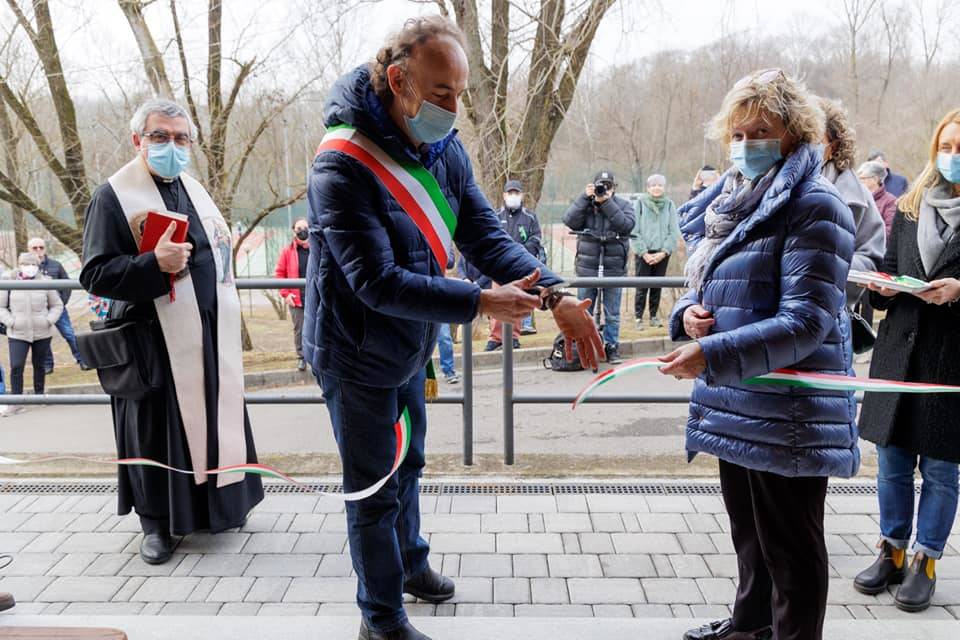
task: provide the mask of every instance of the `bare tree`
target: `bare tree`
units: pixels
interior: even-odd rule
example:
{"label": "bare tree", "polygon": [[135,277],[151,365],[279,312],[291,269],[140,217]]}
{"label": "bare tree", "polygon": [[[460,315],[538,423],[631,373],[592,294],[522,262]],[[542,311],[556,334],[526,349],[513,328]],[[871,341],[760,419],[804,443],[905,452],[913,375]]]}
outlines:
{"label": "bare tree", "polygon": [[868,23],[877,5],[880,0],[843,0],[842,4],[848,40],[848,56],[849,76],[853,91],[853,111],[856,116],[860,110],[860,93],[861,89],[858,62],[859,46],[861,34]]}
{"label": "bare tree", "polygon": [[0,170],[0,199],[9,203],[16,209],[31,214],[58,240],[79,255],[81,249],[84,214],[90,195],[74,101],[71,96],[63,69],[47,0],[33,0],[33,22],[26,14],[16,0],[6,0],[18,27],[26,36],[42,67],[60,138],[58,149],[55,141],[42,127],[24,92],[18,92],[11,86],[7,72],[0,72],[0,98],[32,140],[45,165],[55,176],[60,187],[66,195],[73,215],[73,224],[62,221],[52,209],[42,207],[28,192],[25,185],[11,169],[16,169],[16,160],[10,165],[11,154],[7,152],[7,166]]}
{"label": "bare tree", "polygon": [[[499,194],[507,176],[524,176],[527,191],[534,203],[539,199],[551,146],[573,100],[578,82],[599,24],[615,0],[582,0],[569,6],[564,0],[540,0],[529,9],[524,4],[507,0],[490,0],[489,20],[481,17],[477,0],[433,0],[443,15],[452,16],[466,35],[470,68],[469,87],[463,98],[467,117],[474,129],[476,139],[474,153],[479,169],[481,186],[489,197]],[[520,107],[513,115],[508,108],[511,54],[528,48],[525,91],[518,99]],[[515,26],[511,21],[511,13],[523,15],[523,23]]]}
{"label": "bare tree", "polygon": [[880,6],[880,19],[883,29],[883,42],[885,54],[883,59],[882,84],[876,103],[877,107],[874,121],[875,125],[879,126],[882,116],[884,102],[891,83],[895,65],[898,59],[904,55],[906,35],[906,30],[908,22],[905,8],[901,4],[892,8],[884,1]]}

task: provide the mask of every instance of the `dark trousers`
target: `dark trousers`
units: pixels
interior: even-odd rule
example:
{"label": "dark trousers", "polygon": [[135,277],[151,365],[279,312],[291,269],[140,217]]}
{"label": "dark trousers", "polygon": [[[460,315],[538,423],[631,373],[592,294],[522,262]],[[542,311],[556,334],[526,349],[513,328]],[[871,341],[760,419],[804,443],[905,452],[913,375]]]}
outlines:
{"label": "dark trousers", "polygon": [[[67,309],[64,306],[64,310],[55,325],[62,337],[67,342],[76,363],[80,364],[82,360],[78,347],[74,329]],[[54,369],[54,355],[51,347],[44,361],[46,369]]]}
{"label": "dark trousers", "polygon": [[303,307],[288,307],[294,328],[294,338],[295,348],[298,358],[303,358],[302,341],[302,335],[304,319],[304,311]]}
{"label": "dark trousers", "polygon": [[424,392],[425,372],[422,371],[401,387],[389,389],[369,387],[324,374],[320,376],[342,462],[344,491],[349,492],[365,489],[387,474],[395,459],[396,441],[394,425],[403,408],[407,407],[411,421],[411,443],[406,457],[400,468],[376,494],[363,500],[346,503],[348,538],[353,567],[358,577],[357,602],[369,627],[382,633],[394,630],[407,620],[403,605],[403,581],[427,570],[429,546],[420,535],[419,481],[425,462],[424,454],[426,419]]}
{"label": "dark trousers", "polygon": [[10,373],[11,394],[19,395],[23,393],[25,364],[28,352],[30,352],[33,371],[34,394],[43,394],[45,386],[45,360],[50,349],[51,338],[29,342],[8,337],[11,372]]}
{"label": "dark trousers", "polygon": [[738,557],[739,585],[733,611],[733,629],[746,632],[772,626],[775,640],[821,640],[828,590],[828,562],[824,536],[824,507],[827,484],[826,477],[786,477],[771,473],[751,470],[721,460],[719,470],[724,503],[730,518],[732,539]]}
{"label": "dark trousers", "polygon": [[[655,265],[648,265],[641,256],[635,255],[635,276],[640,277],[663,277],[666,273],[670,257],[668,256]],[[643,318],[647,300],[648,288],[637,288],[636,292],[634,309],[637,320]],[[662,290],[658,288],[649,289],[649,318],[658,317]]]}

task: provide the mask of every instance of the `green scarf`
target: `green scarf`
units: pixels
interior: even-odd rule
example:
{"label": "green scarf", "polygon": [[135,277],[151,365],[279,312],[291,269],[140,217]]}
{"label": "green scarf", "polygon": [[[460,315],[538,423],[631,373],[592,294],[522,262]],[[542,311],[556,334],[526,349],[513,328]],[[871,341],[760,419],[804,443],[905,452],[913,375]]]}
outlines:
{"label": "green scarf", "polygon": [[653,210],[658,214],[662,214],[667,200],[666,196],[654,197],[647,193],[641,195],[641,200],[645,207]]}

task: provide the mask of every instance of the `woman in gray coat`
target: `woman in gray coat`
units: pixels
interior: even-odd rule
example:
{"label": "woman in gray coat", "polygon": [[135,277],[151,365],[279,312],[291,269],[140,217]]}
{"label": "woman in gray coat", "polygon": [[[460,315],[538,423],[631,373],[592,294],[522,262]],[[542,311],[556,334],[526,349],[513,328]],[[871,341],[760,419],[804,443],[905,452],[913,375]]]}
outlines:
{"label": "woman in gray coat", "polygon": [[[54,290],[2,290],[0,294],[0,322],[6,326],[10,356],[10,392],[18,395],[23,393],[23,379],[27,353],[32,355],[34,393],[39,395],[44,393],[45,373],[45,359],[49,351],[53,330],[63,311],[63,302]],[[30,253],[24,253],[19,256],[18,268],[10,277],[20,280],[41,279],[38,258]],[[19,407],[14,406],[4,410],[4,415],[15,413]]]}

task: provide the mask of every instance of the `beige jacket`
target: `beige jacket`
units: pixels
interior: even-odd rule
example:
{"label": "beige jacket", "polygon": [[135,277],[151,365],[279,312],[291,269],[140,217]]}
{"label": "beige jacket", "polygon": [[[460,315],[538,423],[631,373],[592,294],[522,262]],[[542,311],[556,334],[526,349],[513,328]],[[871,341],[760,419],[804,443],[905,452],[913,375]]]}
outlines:
{"label": "beige jacket", "polygon": [[[0,290],[0,323],[6,325],[8,338],[32,342],[52,337],[55,324],[62,314],[64,308],[63,303],[56,291],[26,290],[18,290],[14,291]],[[44,279],[41,275],[37,279]]]}

